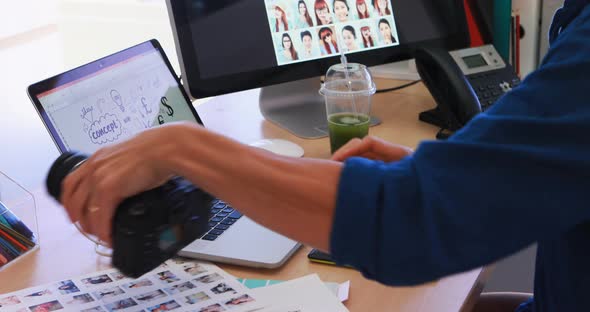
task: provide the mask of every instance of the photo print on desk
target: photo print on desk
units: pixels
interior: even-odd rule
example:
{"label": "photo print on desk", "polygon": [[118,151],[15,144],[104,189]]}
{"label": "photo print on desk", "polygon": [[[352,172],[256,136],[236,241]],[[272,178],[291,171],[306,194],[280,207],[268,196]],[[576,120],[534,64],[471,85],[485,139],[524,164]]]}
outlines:
{"label": "photo print on desk", "polygon": [[66,302],[66,304],[73,305],[77,305],[84,304],[92,302],[96,301],[95,300],[91,295],[86,293],[87,294],[74,295],[72,298],[72,300]]}
{"label": "photo print on desk", "polygon": [[243,295],[236,297],[232,298],[224,303],[228,306],[237,306],[242,305],[246,303],[254,301],[254,299],[250,296],[247,294],[243,294]]}
{"label": "photo print on desk", "polygon": [[65,280],[67,281],[62,281],[60,282],[56,285],[59,292],[63,295],[69,294],[72,293],[80,292],[79,288],[78,288],[72,280]]}
{"label": "photo print on desk", "polygon": [[111,283],[114,281],[106,274],[102,274],[97,276],[86,278],[85,278],[81,280],[84,285],[88,287],[90,286],[94,286],[103,284],[107,283]]}
{"label": "photo print on desk", "polygon": [[214,304],[209,306],[207,306],[197,311],[200,312],[222,312],[227,310],[220,305],[222,304]]}
{"label": "photo print on desk", "polygon": [[191,305],[204,301],[211,299],[205,292],[199,292],[185,297],[186,301],[186,303]]}
{"label": "photo print on desk", "polygon": [[167,297],[167,294],[163,291],[161,289],[157,289],[157,290],[152,291],[139,295],[138,295],[133,298],[139,302],[150,302],[157,299]]}
{"label": "photo print on desk", "polygon": [[143,278],[143,279],[136,280],[126,284],[123,284],[123,288],[128,290],[133,289],[143,288],[151,286],[155,285],[154,284],[154,283],[148,279]]}
{"label": "photo print on desk", "polygon": [[13,295],[14,296],[0,297],[0,308],[4,308],[20,304],[22,302],[18,297]]}
{"label": "photo print on desk", "polygon": [[61,310],[64,308],[58,300],[52,300],[54,301],[47,302],[29,307],[30,312],[47,312]]}
{"label": "photo print on desk", "polygon": [[54,293],[49,289],[43,289],[41,290],[35,291],[26,295],[25,294],[25,298],[35,298],[39,297],[48,296],[52,295]]}
{"label": "photo print on desk", "polygon": [[106,312],[106,310],[100,306],[96,306],[94,307],[82,310],[80,311],[83,312]]}
{"label": "photo print on desk", "polygon": [[109,274],[110,277],[115,281],[119,281],[124,279],[128,279],[125,275],[120,272],[117,271],[117,272]]}
{"label": "photo print on desk", "polygon": [[186,282],[167,288],[164,289],[168,294],[173,295],[178,294],[183,292],[188,291],[195,288],[196,286],[189,281],[186,281]]}
{"label": "photo print on desk", "polygon": [[169,284],[172,283],[179,281],[180,279],[174,274],[169,270],[165,270],[167,271],[163,271],[156,274],[157,277],[161,282]]}
{"label": "photo print on desk", "polygon": [[201,265],[197,263],[183,263],[183,269],[185,272],[190,274],[194,276],[198,275],[207,271],[208,270]]}
{"label": "photo print on desk", "polygon": [[205,275],[201,277],[195,278],[194,280],[200,283],[207,284],[214,283],[212,282],[218,281],[223,279],[223,278],[220,274],[216,273],[212,273],[214,274]]}
{"label": "photo print on desk", "polygon": [[125,294],[125,291],[118,286],[114,286],[114,287],[107,288],[91,293],[99,300],[101,300],[110,298],[124,294]]}
{"label": "photo print on desk", "polygon": [[105,305],[106,308],[109,312],[113,312],[123,310],[132,307],[136,306],[139,304],[130,298],[125,298],[127,299],[118,300],[114,302]]}
{"label": "photo print on desk", "polygon": [[231,293],[235,294],[236,292],[235,290],[226,284],[225,283],[221,283],[216,286],[212,288],[211,289],[212,292],[216,294]]}
{"label": "photo print on desk", "polygon": [[177,309],[181,307],[181,305],[174,300],[172,300],[150,307],[146,309],[150,312],[169,311]]}

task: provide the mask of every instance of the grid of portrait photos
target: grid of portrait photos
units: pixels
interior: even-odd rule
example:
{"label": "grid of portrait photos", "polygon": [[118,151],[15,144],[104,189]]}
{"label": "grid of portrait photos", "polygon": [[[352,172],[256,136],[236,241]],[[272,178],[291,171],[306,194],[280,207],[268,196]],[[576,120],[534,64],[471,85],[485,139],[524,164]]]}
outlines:
{"label": "grid of portrait photos", "polygon": [[208,263],[179,258],[168,261],[155,270],[137,279],[129,279],[114,269],[57,282],[12,293],[0,295],[0,310],[12,312],[68,311],[101,312],[127,311],[132,312],[188,311],[195,312],[216,312],[223,311],[234,312],[249,311],[262,308],[264,304],[251,295],[248,289],[234,278],[216,266]]}
{"label": "grid of portrait photos", "polygon": [[338,55],[342,52],[349,53],[354,53],[399,45],[398,35],[391,0],[265,0],[267,14],[278,65],[282,65],[306,61]]}

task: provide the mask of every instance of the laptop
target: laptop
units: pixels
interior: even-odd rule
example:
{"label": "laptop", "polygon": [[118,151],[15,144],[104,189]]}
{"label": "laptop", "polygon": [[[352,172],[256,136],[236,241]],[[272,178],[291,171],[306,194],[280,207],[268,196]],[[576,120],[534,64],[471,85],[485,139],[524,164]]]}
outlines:
{"label": "laptop", "polygon": [[[28,94],[53,140],[61,152],[75,150],[90,154],[103,147],[126,139],[146,129],[176,121],[188,121],[202,124],[201,120],[180,83],[159,43],[155,40],[150,40],[29,86]],[[296,251],[300,244],[257,224],[226,203],[215,199],[211,208],[210,231],[178,253],[182,256],[239,265],[267,268],[278,268]]]}

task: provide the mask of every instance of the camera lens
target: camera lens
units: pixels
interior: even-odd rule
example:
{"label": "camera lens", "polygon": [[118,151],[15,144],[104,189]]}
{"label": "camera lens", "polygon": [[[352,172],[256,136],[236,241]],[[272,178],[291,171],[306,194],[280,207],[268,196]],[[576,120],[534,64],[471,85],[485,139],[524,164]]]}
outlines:
{"label": "camera lens", "polygon": [[49,194],[57,200],[60,201],[61,189],[61,185],[63,180],[70,172],[74,170],[89,157],[85,154],[74,151],[65,152],[56,159],[49,171],[46,181]]}

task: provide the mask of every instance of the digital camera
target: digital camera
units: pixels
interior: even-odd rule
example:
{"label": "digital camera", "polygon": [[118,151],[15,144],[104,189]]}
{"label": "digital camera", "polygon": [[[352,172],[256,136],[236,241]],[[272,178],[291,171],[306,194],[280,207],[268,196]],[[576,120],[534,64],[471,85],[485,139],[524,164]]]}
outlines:
{"label": "digital camera", "polygon": [[[111,264],[125,275],[136,278],[154,269],[168,259],[174,256],[183,248],[203,235],[208,229],[209,214],[213,198],[208,194],[181,177],[175,177],[161,186],[126,199],[116,209],[112,227],[113,251]],[[49,194],[60,202],[61,185],[64,178],[78,167],[89,157],[85,154],[74,152],[65,152],[54,162],[49,172],[46,183]]]}

